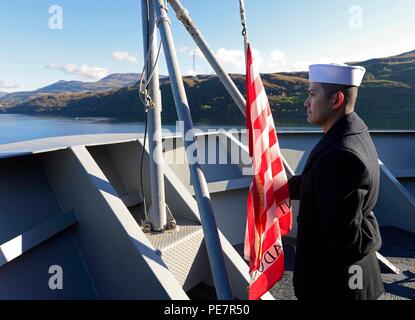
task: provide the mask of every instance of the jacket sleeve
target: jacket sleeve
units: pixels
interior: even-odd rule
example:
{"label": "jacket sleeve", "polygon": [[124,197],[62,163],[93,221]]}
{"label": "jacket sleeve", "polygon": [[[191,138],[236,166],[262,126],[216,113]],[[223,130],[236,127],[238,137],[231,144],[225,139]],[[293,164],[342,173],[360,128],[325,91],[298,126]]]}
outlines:
{"label": "jacket sleeve", "polygon": [[371,179],[368,171],[362,160],[355,154],[347,150],[338,150],[325,156],[318,168],[315,191],[318,205],[320,209],[318,218],[322,227],[323,237],[327,239],[330,249],[334,251],[337,260],[341,263],[352,264],[360,260],[367,255],[378,250],[381,245],[381,239],[378,225],[373,213],[363,215],[365,199],[371,184]]}
{"label": "jacket sleeve", "polygon": [[290,196],[291,200],[300,200],[301,188],[302,175],[296,175],[294,176],[293,176],[288,180],[289,184]]}

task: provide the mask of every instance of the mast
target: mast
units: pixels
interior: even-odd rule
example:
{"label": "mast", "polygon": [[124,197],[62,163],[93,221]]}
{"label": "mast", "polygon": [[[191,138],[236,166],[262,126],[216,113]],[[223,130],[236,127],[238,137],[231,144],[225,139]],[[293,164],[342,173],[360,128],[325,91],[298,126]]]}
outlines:
{"label": "mast", "polygon": [[161,95],[159,87],[159,75],[156,60],[157,45],[156,24],[154,9],[153,4],[151,0],[142,0],[142,16],[143,38],[144,57],[148,57],[145,62],[146,64],[145,71],[146,77],[145,82],[149,81],[148,90],[149,96],[153,102],[148,107],[147,115],[148,119],[149,147],[149,156],[151,184],[151,206],[149,214],[149,222],[153,231],[161,231],[165,229],[167,225],[163,166],[161,127],[161,112],[162,106]]}

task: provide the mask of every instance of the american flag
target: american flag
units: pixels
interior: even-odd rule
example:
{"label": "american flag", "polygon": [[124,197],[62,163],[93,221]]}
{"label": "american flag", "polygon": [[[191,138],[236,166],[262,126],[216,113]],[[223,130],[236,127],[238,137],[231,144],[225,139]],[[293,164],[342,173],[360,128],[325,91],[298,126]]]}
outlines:
{"label": "american flag", "polygon": [[247,98],[246,113],[246,122],[249,145],[249,152],[252,159],[254,174],[249,190],[247,206],[247,222],[244,251],[245,259],[249,261],[251,282],[249,289],[249,299],[258,299],[265,293],[278,281],[282,278],[284,271],[284,256],[281,237],[289,233],[292,227],[292,216],[288,182],[283,163],[273,119],[264,87],[259,74],[254,67],[250,46],[248,45],[246,62],[247,66],[246,83]]}

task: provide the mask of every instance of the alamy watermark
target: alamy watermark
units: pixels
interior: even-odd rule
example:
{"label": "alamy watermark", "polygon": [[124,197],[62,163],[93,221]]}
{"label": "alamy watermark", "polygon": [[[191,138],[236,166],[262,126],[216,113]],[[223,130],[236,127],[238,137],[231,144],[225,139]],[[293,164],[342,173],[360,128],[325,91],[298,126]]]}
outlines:
{"label": "alamy watermark", "polygon": [[50,16],[49,19],[49,28],[52,30],[62,30],[63,28],[63,9],[61,6],[57,5],[53,5],[49,7],[49,11],[48,11]]}
{"label": "alamy watermark", "polygon": [[363,29],[363,10],[362,6],[358,5],[354,5],[349,7],[349,16],[350,14],[349,23],[349,28],[353,30],[358,30]]}
{"label": "alamy watermark", "polygon": [[351,265],[348,272],[350,276],[348,284],[350,289],[353,290],[358,290],[356,289],[362,290],[363,288],[363,271],[361,267],[357,265]]}
{"label": "alamy watermark", "polygon": [[63,270],[61,266],[57,265],[53,265],[49,267],[48,273],[53,276],[49,277],[48,285],[51,290],[63,290]]}

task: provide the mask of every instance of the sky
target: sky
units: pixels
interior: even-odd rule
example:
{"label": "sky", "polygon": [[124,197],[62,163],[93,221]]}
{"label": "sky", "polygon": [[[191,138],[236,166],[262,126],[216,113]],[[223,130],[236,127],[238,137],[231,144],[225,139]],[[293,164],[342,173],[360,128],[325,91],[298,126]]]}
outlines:
{"label": "sky", "polygon": [[[34,90],[61,80],[96,81],[111,73],[141,72],[143,66],[141,6],[141,0],[0,0],[0,92],[10,92]],[[264,73],[273,72],[307,70],[310,63],[320,63],[362,61],[372,58],[389,56],[415,50],[415,20],[413,16],[415,9],[414,0],[264,0],[245,0],[249,36],[259,70]],[[244,73],[243,42],[239,12],[239,0],[181,0],[219,61],[227,72]],[[212,74],[212,69],[205,60],[189,35],[170,8],[171,26],[182,74]],[[161,54],[159,66],[160,74],[168,74],[164,57]],[[193,54],[196,62],[193,67]]]}

